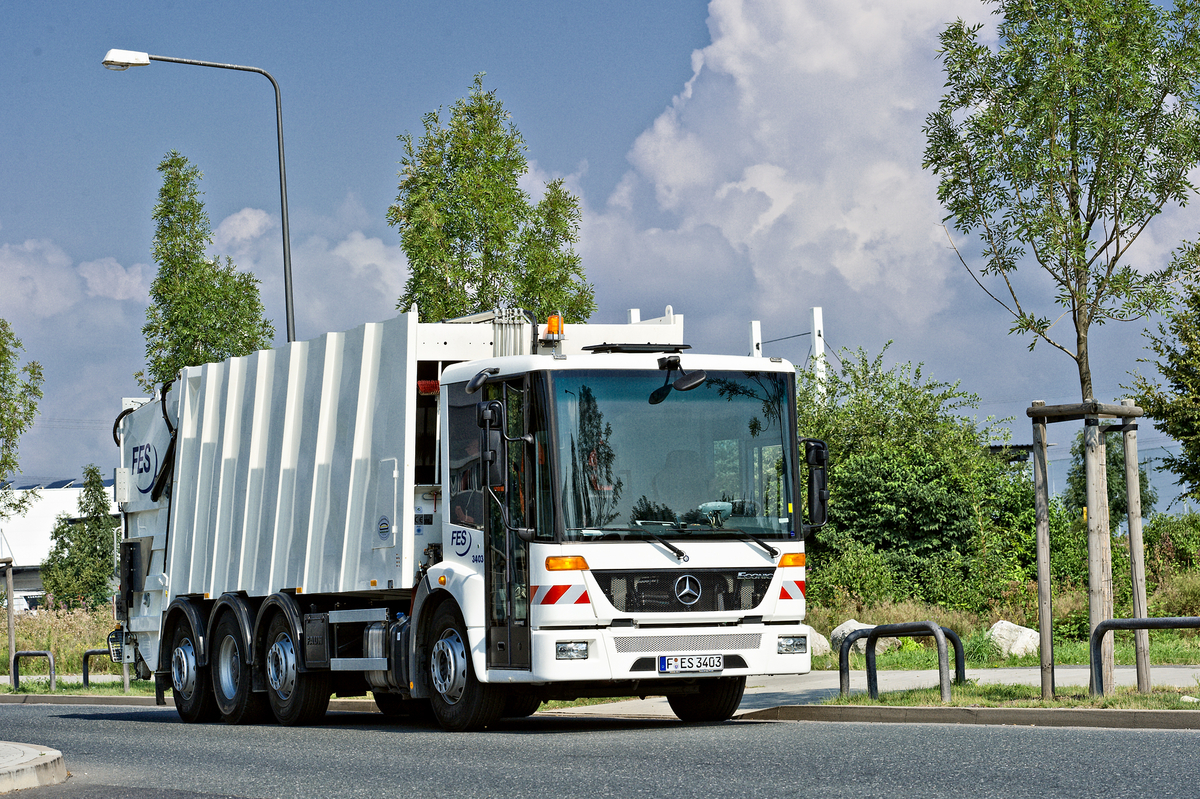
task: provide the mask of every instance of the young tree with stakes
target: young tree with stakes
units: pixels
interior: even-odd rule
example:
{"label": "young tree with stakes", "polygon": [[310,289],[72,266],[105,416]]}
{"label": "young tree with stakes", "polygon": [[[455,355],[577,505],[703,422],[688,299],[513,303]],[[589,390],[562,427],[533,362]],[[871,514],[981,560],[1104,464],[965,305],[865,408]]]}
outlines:
{"label": "young tree with stakes", "polygon": [[[979,268],[958,256],[974,280],[1014,317],[1012,331],[1031,335],[1030,349],[1042,340],[1075,360],[1083,401],[1094,397],[1088,345],[1092,324],[1137,319],[1167,306],[1176,276],[1200,266],[1200,246],[1195,242],[1181,243],[1169,264],[1156,269],[1132,264],[1128,252],[1156,216],[1169,206],[1185,206],[1196,191],[1188,176],[1200,163],[1200,2],[1181,0],[1168,10],[1148,0],[990,0],[998,17],[998,48],[979,41],[982,27],[957,20],[940,36],[947,90],[937,111],[927,116],[924,166],[939,176],[938,197],[961,234],[978,233],[983,249]],[[1052,319],[1043,308],[1048,297],[1020,296],[1015,277],[1018,269],[1036,264],[1053,281],[1053,301],[1064,310]],[[1052,328],[1064,316],[1070,316],[1073,332],[1052,338]]]}

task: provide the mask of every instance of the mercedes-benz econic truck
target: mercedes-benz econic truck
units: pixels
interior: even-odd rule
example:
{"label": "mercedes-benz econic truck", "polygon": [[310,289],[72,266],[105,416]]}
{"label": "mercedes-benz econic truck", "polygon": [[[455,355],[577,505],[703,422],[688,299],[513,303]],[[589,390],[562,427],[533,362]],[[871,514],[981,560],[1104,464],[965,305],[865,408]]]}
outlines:
{"label": "mercedes-benz econic truck", "polygon": [[693,354],[683,342],[683,318],[668,307],[665,317],[626,324],[564,326],[508,310],[440,323],[418,323],[416,313],[185,370],[153,400],[128,400],[113,429],[122,453],[115,488],[124,523],[119,562],[118,627],[108,641],[112,657],[155,679],[160,704],[168,688],[183,720],[243,723],[272,716],[286,726],[313,722],[325,713],[331,697],[371,695],[383,713],[433,716],[448,731],[480,729],[503,717],[530,716],[545,699],[663,695],[681,720],[725,720],[736,711],[748,676],[809,672],[811,629],[805,625],[805,534],[825,520],[825,444],[796,438],[794,367],[782,359]]}

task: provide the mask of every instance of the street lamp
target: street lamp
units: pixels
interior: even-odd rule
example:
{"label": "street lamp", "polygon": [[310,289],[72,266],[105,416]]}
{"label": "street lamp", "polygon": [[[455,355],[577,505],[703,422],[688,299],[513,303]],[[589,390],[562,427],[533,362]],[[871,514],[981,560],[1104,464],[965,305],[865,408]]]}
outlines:
{"label": "street lamp", "polygon": [[261,68],[153,55],[142,52],[112,49],[106,55],[103,61],[105,68],[115,71],[123,71],[133,66],[147,66],[152,61],[159,61],[252,72],[266,76],[274,88],[276,103],[282,224],[285,300],[287,339],[289,343],[295,340],[291,269],[290,237],[288,213],[280,89],[274,77]]}

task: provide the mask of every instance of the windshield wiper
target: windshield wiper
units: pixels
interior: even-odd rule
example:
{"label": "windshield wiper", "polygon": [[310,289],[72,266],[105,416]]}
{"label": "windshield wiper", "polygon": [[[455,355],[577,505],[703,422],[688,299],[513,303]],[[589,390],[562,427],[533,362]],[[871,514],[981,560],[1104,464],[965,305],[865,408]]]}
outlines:
{"label": "windshield wiper", "polygon": [[676,523],[651,520],[638,520],[633,522],[642,532],[667,548],[681,561],[686,562],[689,560],[689,556],[681,549],[675,546],[665,539],[648,529],[644,524],[657,524],[665,526],[669,526],[673,529],[678,529]]}
{"label": "windshield wiper", "polygon": [[642,530],[644,533],[663,545],[675,554],[680,561],[687,562],[689,558],[684,551],[650,530],[643,527]]}
{"label": "windshield wiper", "polygon": [[736,531],[741,539],[751,541],[761,547],[769,553],[772,558],[779,556],[779,551],[762,540],[751,534],[744,531]]}

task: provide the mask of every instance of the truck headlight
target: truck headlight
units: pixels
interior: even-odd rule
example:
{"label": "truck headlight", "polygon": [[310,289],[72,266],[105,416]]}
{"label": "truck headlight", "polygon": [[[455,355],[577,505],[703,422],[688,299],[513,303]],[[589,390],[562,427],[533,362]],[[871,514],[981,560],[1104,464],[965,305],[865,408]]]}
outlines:
{"label": "truck headlight", "polygon": [[556,660],[563,660],[588,659],[588,642],[556,642]]}
{"label": "truck headlight", "polygon": [[782,635],[778,637],[777,654],[802,654],[807,653],[807,635]]}

